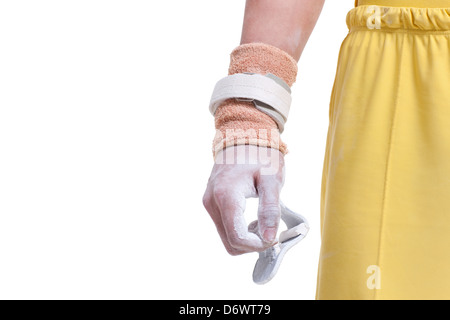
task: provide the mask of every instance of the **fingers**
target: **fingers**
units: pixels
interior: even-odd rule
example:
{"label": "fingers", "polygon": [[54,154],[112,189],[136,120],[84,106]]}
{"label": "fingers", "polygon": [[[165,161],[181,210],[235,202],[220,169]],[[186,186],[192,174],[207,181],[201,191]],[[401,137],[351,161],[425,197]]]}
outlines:
{"label": "fingers", "polygon": [[244,215],[246,198],[241,188],[237,188],[231,189],[227,187],[225,188],[220,188],[214,192],[215,201],[220,211],[223,224],[229,244],[234,248],[246,252],[256,252],[263,251],[268,247],[255,233],[249,232],[247,224]]}
{"label": "fingers", "polygon": [[203,199],[203,204],[214,222],[221,239],[228,253],[232,255],[237,255],[245,253],[263,251],[270,246],[260,238],[257,233],[249,229],[244,216],[246,197],[256,196],[256,190],[253,184],[253,178],[244,179],[243,177],[238,183],[225,183],[222,181],[219,183],[209,183]]}
{"label": "fingers", "polygon": [[[278,227],[281,214],[279,196],[284,180],[284,162],[283,155],[278,151],[252,146],[245,146],[250,159],[247,163],[237,163],[215,164],[213,168],[203,200],[203,204],[213,220],[223,243],[228,252],[233,255],[251,252],[258,252],[263,251],[275,244]],[[246,198],[259,196],[258,221],[247,226],[244,215]],[[267,158],[261,158],[259,154],[263,151],[267,153]],[[264,170],[268,165],[272,170]]]}
{"label": "fingers", "polygon": [[245,251],[238,249],[232,247],[229,242],[223,224],[219,209],[216,204],[212,195],[211,196],[207,189],[203,198],[203,204],[205,208],[208,212],[214,223],[225,248],[229,254],[234,256],[246,253]]}
{"label": "fingers", "polygon": [[263,251],[275,243],[281,214],[279,198],[280,190],[279,182],[266,179],[261,179],[257,185],[259,198],[258,221],[252,222],[248,227],[244,215],[246,198],[245,193],[242,189],[236,186],[233,187],[223,184],[214,188],[210,187],[205,194],[203,201],[205,207],[215,224],[221,239],[228,253],[232,255],[239,255],[245,253]]}
{"label": "fingers", "polygon": [[258,180],[257,188],[259,197],[258,220],[258,230],[263,240],[267,243],[271,243],[275,242],[280,220],[281,214],[280,200],[281,182],[277,180],[274,176],[261,176]]}

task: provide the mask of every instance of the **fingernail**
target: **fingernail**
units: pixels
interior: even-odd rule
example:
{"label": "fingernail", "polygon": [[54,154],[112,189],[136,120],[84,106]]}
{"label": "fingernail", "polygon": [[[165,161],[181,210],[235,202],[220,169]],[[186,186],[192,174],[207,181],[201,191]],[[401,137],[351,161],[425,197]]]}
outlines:
{"label": "fingernail", "polygon": [[277,230],[276,228],[268,228],[264,231],[263,236],[263,237],[265,241],[270,243],[274,241],[276,236]]}

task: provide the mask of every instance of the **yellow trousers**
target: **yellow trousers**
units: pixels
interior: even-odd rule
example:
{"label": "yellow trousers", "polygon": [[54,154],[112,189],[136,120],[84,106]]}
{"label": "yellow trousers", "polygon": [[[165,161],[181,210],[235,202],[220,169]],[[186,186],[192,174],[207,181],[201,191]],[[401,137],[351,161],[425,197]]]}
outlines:
{"label": "yellow trousers", "polygon": [[[329,109],[329,125],[323,171],[321,198],[321,221],[322,241],[319,265],[316,299],[450,299],[450,0],[431,1],[446,6],[442,8],[427,8],[368,6],[378,1],[360,1],[359,6],[351,10],[347,17],[349,33],[342,45]],[[429,3],[417,0],[408,2]]]}

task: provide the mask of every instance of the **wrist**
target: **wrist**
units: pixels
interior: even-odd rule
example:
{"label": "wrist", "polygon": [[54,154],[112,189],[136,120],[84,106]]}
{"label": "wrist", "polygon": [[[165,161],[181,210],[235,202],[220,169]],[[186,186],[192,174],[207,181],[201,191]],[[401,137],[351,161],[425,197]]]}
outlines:
{"label": "wrist", "polygon": [[[253,103],[236,99],[228,99],[221,104],[217,109],[215,113],[215,120],[216,134],[213,143],[213,154],[228,146],[247,144],[273,148],[277,149],[284,154],[288,152],[286,144],[280,139],[280,132],[277,124],[271,116],[257,109]],[[282,50],[273,46],[261,43],[250,43],[239,46],[232,51],[230,58],[229,75],[240,73],[256,73],[264,75],[270,73],[280,78],[291,88],[296,79],[297,71],[297,61],[288,54]]]}

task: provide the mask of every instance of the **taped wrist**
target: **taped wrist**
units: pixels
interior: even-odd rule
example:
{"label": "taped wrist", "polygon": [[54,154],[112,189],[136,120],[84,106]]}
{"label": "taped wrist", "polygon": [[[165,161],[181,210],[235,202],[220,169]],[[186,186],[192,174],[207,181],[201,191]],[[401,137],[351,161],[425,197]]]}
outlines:
{"label": "taped wrist", "polygon": [[[247,144],[273,148],[277,149],[284,154],[288,152],[286,144],[280,139],[280,131],[277,124],[271,116],[257,109],[252,102],[233,98],[224,101],[217,109],[214,115],[215,121],[216,134],[213,141],[213,155],[216,156],[217,152],[229,146],[233,146]],[[291,88],[296,79],[297,73],[297,61],[284,51],[276,47],[262,43],[251,43],[238,46],[233,50],[230,56],[230,63],[228,75],[240,73],[254,73],[263,75],[272,74],[280,78]]]}

